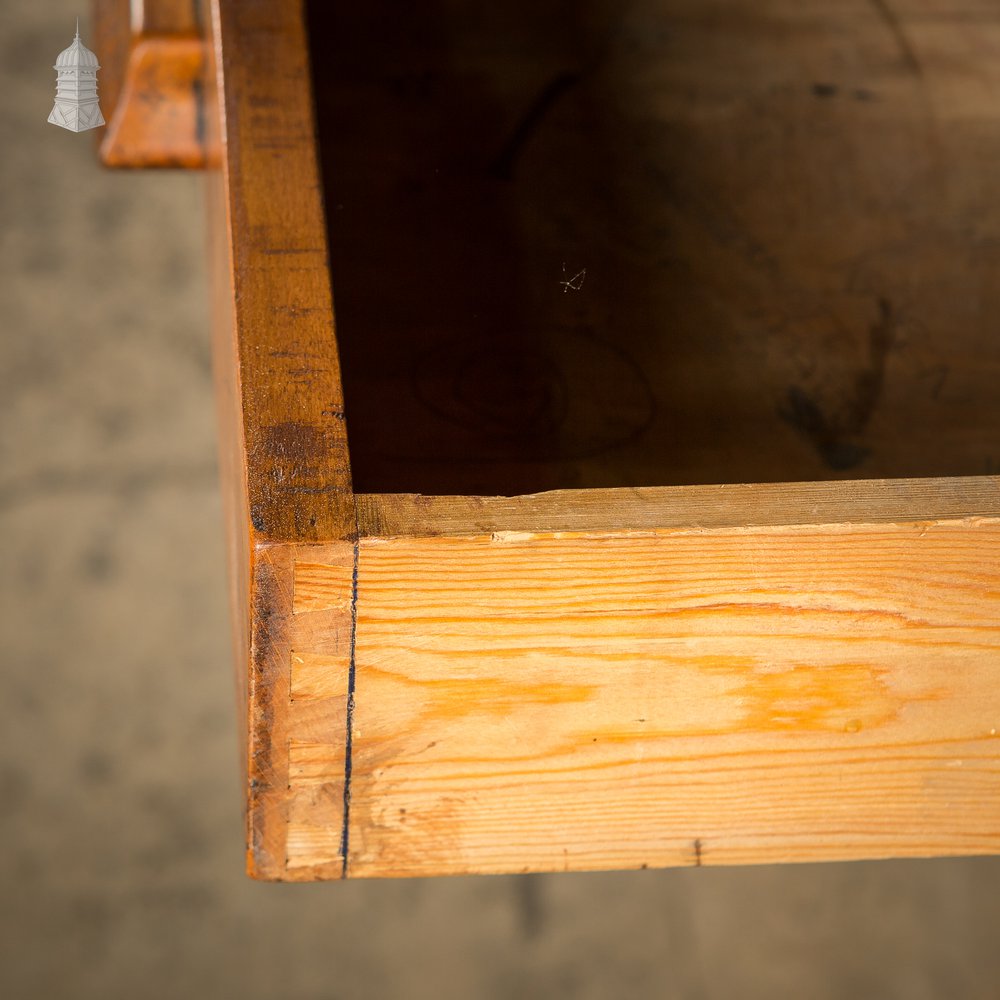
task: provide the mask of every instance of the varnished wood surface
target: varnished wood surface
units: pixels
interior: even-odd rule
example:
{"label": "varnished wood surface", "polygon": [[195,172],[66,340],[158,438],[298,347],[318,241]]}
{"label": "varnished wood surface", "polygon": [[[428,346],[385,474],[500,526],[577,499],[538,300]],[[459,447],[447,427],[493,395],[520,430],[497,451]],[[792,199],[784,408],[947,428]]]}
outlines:
{"label": "varnished wood surface", "polygon": [[209,129],[206,93],[209,56],[202,0],[94,0],[96,48],[101,63],[99,94],[108,124],[100,138],[100,156],[106,167],[160,167],[201,168],[218,164],[219,149],[216,135]]}
{"label": "varnished wood surface", "polygon": [[[988,853],[1000,847],[1000,518],[902,524],[527,533],[361,539],[358,567],[348,875],[396,876]],[[323,604],[344,576],[304,550],[297,557],[295,600],[303,609]],[[340,689],[343,661],[308,654],[301,665],[318,697]],[[301,863],[335,863],[327,846],[299,857]],[[333,753],[309,763],[321,771],[341,760]],[[293,819],[289,839],[301,836]]]}
{"label": "varnished wood surface", "polygon": [[[332,268],[356,488],[363,493],[506,495],[562,488],[975,475],[1000,471],[1000,340],[994,332],[1000,305],[1000,201],[995,164],[1000,158],[1000,9],[989,0],[962,3],[758,0],[588,0],[573,5],[547,0],[485,5],[446,0],[410,5],[312,3],[310,7]],[[586,269],[579,291],[561,284]]]}
{"label": "varnished wood surface", "polygon": [[224,169],[232,259],[232,287],[235,304],[237,365],[249,514],[255,540],[336,540],[354,535],[354,511],[317,161],[302,11],[298,3],[250,4],[221,0],[213,5],[225,127]]}
{"label": "varnished wood surface", "polygon": [[[303,879],[340,876],[343,863],[333,858],[343,837],[346,713],[352,615],[353,543],[336,541],[312,548],[330,578],[339,569],[336,597],[304,607],[296,601],[296,546],[272,542],[351,539],[355,529],[316,169],[301,13],[295,4],[252,7],[222,0],[211,9],[216,111],[210,122],[225,152],[220,174],[209,174],[210,258],[213,263],[214,347],[222,461],[233,591],[237,677],[246,719],[247,871],[259,878]],[[309,671],[308,657],[323,655],[327,674],[320,684]]]}

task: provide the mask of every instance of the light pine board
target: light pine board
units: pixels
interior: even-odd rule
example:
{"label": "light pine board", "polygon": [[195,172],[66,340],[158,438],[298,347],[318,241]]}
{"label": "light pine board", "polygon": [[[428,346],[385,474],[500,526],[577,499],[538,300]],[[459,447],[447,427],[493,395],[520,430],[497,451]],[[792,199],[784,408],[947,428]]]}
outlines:
{"label": "light pine board", "polygon": [[[532,533],[362,539],[359,546],[347,875],[392,876],[988,853],[1000,848],[1000,519],[973,518],[920,523]],[[300,869],[335,870],[337,835],[320,836],[308,810],[290,816],[288,839]],[[295,606],[310,609],[343,584],[343,566],[327,571],[304,549],[295,570]],[[304,656],[300,685],[319,696],[343,697],[347,676],[342,655]],[[302,765],[332,775],[344,760],[332,738],[328,758]]]}

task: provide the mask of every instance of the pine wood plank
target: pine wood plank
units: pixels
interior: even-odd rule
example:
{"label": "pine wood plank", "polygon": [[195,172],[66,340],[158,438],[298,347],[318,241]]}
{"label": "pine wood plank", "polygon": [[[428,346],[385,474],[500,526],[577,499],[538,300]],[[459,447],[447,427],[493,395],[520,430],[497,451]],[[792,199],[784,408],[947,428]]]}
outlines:
{"label": "pine wood plank", "polygon": [[[580,506],[559,495],[518,498],[366,498],[410,505],[420,516],[408,535],[360,537],[355,594],[343,546],[334,568],[314,546],[281,547],[298,619],[287,700],[302,715],[288,725],[292,800],[285,836],[294,864],[267,877],[389,876],[988,853],[1000,849],[1000,517],[994,483],[985,482],[964,513],[947,482],[894,483],[899,496],[865,483],[845,502],[838,486],[758,486],[759,508],[781,511],[781,523],[701,525],[701,507],[686,489],[583,495],[590,523],[580,531]],[[566,530],[517,531],[513,526],[542,507],[552,518],[561,504]],[[823,499],[854,510],[842,523],[808,523]],[[337,829],[337,801],[349,803],[347,841]],[[476,509],[476,524],[454,518],[454,506]],[[356,623],[345,653],[346,611],[353,606]],[[310,705],[338,706],[316,721]],[[435,532],[428,521],[435,507],[445,512]],[[350,750],[344,726],[351,691]],[[903,520],[897,502],[919,516]]]}
{"label": "pine wood plank", "polygon": [[297,603],[297,547],[284,545],[261,546],[255,551],[250,632],[248,711],[248,870],[255,877],[294,880],[340,877],[343,867],[340,851],[344,821],[348,680],[351,660],[354,545],[311,546],[311,559],[322,560],[325,570],[322,593],[339,592],[343,597],[327,605],[315,600]]}
{"label": "pine wood plank", "polygon": [[984,853],[1000,850],[1000,518],[912,523],[806,526],[364,539],[360,545],[348,874],[360,876],[607,868]]}

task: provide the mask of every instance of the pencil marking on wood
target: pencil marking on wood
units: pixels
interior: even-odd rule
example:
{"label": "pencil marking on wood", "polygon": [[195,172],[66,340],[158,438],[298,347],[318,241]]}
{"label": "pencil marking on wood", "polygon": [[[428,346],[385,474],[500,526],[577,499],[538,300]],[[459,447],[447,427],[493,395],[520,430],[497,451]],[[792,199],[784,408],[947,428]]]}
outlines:
{"label": "pencil marking on wood", "polygon": [[352,761],[353,739],[353,725],[355,701],[356,669],[355,649],[356,645],[359,549],[359,543],[356,539],[353,546],[353,559],[351,593],[350,653],[348,676],[348,691],[346,717],[345,760],[343,795],[343,823],[340,850],[343,859],[341,877],[346,878],[348,874]]}

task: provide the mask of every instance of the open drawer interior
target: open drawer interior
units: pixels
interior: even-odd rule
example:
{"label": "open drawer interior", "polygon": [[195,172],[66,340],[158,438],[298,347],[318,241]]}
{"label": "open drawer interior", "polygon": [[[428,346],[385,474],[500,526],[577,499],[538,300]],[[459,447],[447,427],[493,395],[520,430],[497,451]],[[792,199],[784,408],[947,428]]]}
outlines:
{"label": "open drawer interior", "polygon": [[984,1],[880,0],[804,4],[793,0],[512,0],[498,5],[435,0],[413,5],[374,0],[364,4],[311,3],[310,36],[336,317],[354,487],[358,493],[515,494],[562,488],[971,475],[1000,472],[1000,7]]}

